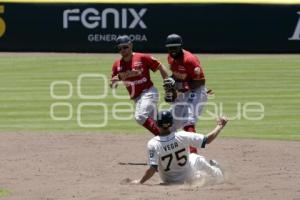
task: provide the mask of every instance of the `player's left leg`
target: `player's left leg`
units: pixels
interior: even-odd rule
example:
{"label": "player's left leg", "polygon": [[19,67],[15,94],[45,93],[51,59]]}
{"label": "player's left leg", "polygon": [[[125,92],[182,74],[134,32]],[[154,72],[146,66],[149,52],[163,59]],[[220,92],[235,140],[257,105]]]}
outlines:
{"label": "player's left leg", "polygon": [[159,129],[156,124],[154,117],[157,113],[157,109],[158,95],[157,89],[155,87],[151,87],[151,88],[142,93],[138,99],[136,101],[135,119],[139,124],[143,126],[155,135],[159,135]]}

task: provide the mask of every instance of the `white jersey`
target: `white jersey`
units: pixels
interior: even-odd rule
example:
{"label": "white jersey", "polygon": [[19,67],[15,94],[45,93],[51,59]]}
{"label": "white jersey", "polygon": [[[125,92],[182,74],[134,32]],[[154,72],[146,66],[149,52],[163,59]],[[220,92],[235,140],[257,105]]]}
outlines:
{"label": "white jersey", "polygon": [[200,148],[204,148],[206,143],[207,137],[201,134],[192,133],[183,131],[174,132],[166,136],[156,136],[149,141],[147,146],[148,150],[149,166],[158,166],[158,170],[161,178],[164,182],[182,182],[186,180],[190,174],[191,170],[189,155],[189,146],[192,146]]}

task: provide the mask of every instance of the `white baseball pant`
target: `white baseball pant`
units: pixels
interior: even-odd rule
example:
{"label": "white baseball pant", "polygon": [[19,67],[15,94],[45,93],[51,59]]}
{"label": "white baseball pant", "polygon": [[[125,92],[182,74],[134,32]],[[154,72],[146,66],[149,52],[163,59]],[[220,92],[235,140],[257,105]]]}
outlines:
{"label": "white baseball pant", "polygon": [[156,119],[157,111],[157,105],[159,97],[157,89],[153,86],[152,87],[142,92],[140,96],[139,97],[135,99],[135,120],[141,125],[143,125],[147,119],[147,118],[152,117],[150,118]]}
{"label": "white baseball pant", "polygon": [[188,181],[193,181],[197,179],[201,178],[201,174],[200,177],[196,175],[200,174],[197,172],[204,172],[208,175],[210,176],[211,180],[213,180],[215,182],[222,182],[224,179],[223,173],[219,167],[210,165],[208,161],[203,156],[193,153],[192,152],[189,156],[189,162],[191,169],[191,171]]}
{"label": "white baseball pant", "polygon": [[191,90],[184,93],[180,93],[173,104],[171,109],[174,118],[172,130],[176,131],[174,130],[180,129],[188,125],[196,124],[199,116],[200,116],[207,101],[207,97],[206,88],[203,84],[203,86],[201,86],[195,90]]}

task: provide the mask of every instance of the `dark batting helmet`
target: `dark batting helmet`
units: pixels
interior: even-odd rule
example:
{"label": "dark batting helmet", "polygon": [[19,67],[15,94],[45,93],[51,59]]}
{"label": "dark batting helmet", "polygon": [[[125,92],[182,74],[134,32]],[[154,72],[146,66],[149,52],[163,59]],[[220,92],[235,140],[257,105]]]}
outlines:
{"label": "dark batting helmet", "polygon": [[173,117],[171,112],[167,110],[163,110],[165,111],[160,111],[158,114],[157,119],[157,123],[158,127],[164,128],[168,128],[172,126],[173,122]]}
{"label": "dark batting helmet", "polygon": [[131,41],[129,37],[130,36],[124,35],[120,36],[116,39],[116,44],[117,46],[122,45],[126,45],[131,43]]}
{"label": "dark batting helmet", "polygon": [[171,34],[167,36],[165,44],[166,47],[175,47],[182,46],[183,44],[181,36],[180,36],[176,34]]}

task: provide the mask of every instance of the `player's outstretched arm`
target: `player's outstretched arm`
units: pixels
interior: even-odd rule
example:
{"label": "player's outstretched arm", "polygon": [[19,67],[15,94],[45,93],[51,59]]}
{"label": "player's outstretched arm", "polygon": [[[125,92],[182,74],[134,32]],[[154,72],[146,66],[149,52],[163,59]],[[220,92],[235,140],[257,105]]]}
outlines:
{"label": "player's outstretched arm", "polygon": [[136,180],[131,183],[139,184],[142,184],[146,182],[148,180],[154,175],[157,170],[156,171],[156,167],[151,166],[151,167],[147,169],[144,175],[140,180]]}
{"label": "player's outstretched arm", "polygon": [[168,74],[164,66],[160,64],[158,67],[158,69],[160,72],[162,78],[164,79],[168,78]]}
{"label": "player's outstretched arm", "polygon": [[155,174],[156,170],[154,167],[150,167],[145,173],[141,180],[140,179],[140,184],[142,184],[146,182],[148,180]]}
{"label": "player's outstretched arm", "polygon": [[221,131],[226,125],[228,121],[229,120],[225,117],[220,117],[217,121],[217,125],[214,130],[210,132],[210,133],[206,135],[207,139],[206,143],[209,144],[218,136]]}

